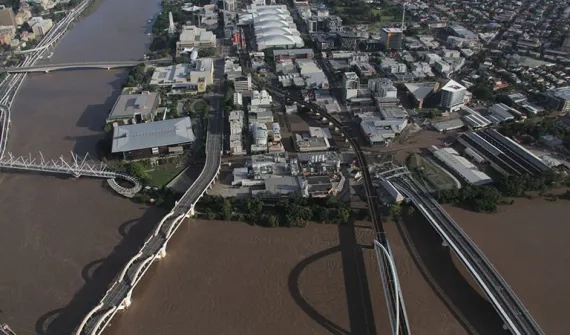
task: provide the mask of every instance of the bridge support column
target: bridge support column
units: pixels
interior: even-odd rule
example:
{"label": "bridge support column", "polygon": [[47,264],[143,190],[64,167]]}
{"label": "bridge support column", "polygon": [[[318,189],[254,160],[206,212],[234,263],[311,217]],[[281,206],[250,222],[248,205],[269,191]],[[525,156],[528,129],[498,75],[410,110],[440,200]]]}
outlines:
{"label": "bridge support column", "polygon": [[49,70],[45,70],[45,72],[46,74],[50,72]]}
{"label": "bridge support column", "polygon": [[443,242],[442,240],[442,246],[444,247],[448,247],[449,246],[448,242],[444,240]]}
{"label": "bridge support column", "polygon": [[127,309],[132,303],[131,296],[132,298],[132,290],[130,290],[127,294],[125,298],[121,304],[120,303],[119,309]]}
{"label": "bridge support column", "polygon": [[159,259],[163,259],[162,258],[166,257],[166,244],[164,244],[161,248],[157,254],[157,256],[155,256]]}
{"label": "bridge support column", "polygon": [[186,218],[190,218],[194,216],[195,215],[195,211],[194,206],[192,206],[186,216]]}

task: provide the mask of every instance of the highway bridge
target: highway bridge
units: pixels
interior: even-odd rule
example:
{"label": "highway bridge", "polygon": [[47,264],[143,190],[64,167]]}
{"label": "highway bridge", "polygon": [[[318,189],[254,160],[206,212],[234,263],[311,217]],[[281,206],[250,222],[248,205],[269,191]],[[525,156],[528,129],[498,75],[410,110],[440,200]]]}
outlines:
{"label": "highway bridge", "polygon": [[117,312],[126,308],[131,304],[131,297],[134,289],[154,261],[165,257],[167,245],[171,238],[186,218],[194,215],[194,206],[212,185],[219,174],[221,164],[224,109],[219,105],[224,96],[223,91],[223,58],[215,61],[215,94],[212,100],[212,109],[209,119],[206,142],[206,162],[200,175],[173,208],[160,222],[136,255],[130,259],[97,305],[84,318],[76,331],[76,335],[100,335]]}
{"label": "highway bridge", "polygon": [[397,273],[393,260],[389,243],[384,231],[383,225],[378,211],[379,203],[369,170],[369,167],[364,154],[359,144],[352,136],[345,125],[331,115],[321,106],[311,102],[306,102],[300,98],[278,88],[256,81],[257,85],[265,89],[274,96],[295,102],[302,106],[306,107],[329,121],[330,125],[335,127],[350,144],[354,150],[362,173],[366,196],[370,213],[370,217],[375,229],[376,237],[374,244],[378,259],[388,307],[393,334],[398,335],[410,334],[410,329],[406,311]]}
{"label": "highway bridge", "polygon": [[59,64],[44,64],[3,68],[2,71],[9,73],[28,73],[41,72],[48,73],[52,71],[80,69],[104,69],[125,68],[134,67],[140,64],[148,64],[171,63],[173,59],[169,58],[164,58],[162,59],[143,61],[139,60],[131,61],[118,61],[96,62],[61,63]]}
{"label": "highway bridge", "polygon": [[483,253],[422,185],[413,179],[408,173],[398,170],[394,175],[385,175],[381,178],[388,179],[401,193],[409,199],[428,220],[443,239],[444,245],[448,245],[458,256],[482,289],[504,322],[504,328],[510,330],[511,334],[524,335],[540,335],[544,333],[506,282]]}

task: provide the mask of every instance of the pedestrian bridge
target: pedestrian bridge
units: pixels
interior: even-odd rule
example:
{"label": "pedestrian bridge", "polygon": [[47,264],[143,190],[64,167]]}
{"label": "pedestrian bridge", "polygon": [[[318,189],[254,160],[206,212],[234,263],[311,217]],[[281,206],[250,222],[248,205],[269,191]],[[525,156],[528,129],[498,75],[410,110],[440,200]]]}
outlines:
{"label": "pedestrian bridge", "polygon": [[[31,156],[25,157],[16,157],[9,152],[0,159],[0,170],[26,171],[44,173],[69,175],[76,178],[84,176],[84,177],[101,178],[107,179],[109,186],[118,193],[126,197],[131,198],[142,189],[142,184],[135,178],[127,174],[116,172],[111,170],[103,163],[97,164],[90,161],[88,155],[82,158],[72,153],[72,162],[68,162],[62,155],[59,160],[48,160],[44,158],[40,151],[40,158],[36,159]],[[116,181],[120,179],[126,181],[133,186],[130,187],[122,186]]]}
{"label": "pedestrian bridge", "polygon": [[136,61],[119,61],[97,62],[59,63],[61,64],[41,64],[29,66],[14,67],[2,68],[2,72],[13,73],[28,73],[41,72],[48,73],[52,71],[80,69],[102,69],[127,68],[134,67],[140,64],[146,64],[169,63],[173,60],[167,57],[166,59],[160,59],[148,61],[134,60]]}

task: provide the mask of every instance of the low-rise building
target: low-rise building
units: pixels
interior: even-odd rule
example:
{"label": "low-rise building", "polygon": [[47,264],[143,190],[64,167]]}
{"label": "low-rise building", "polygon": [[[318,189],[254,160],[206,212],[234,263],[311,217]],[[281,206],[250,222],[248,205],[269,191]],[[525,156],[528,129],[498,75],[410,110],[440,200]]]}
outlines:
{"label": "low-rise building", "polygon": [[554,110],[562,112],[570,112],[570,86],[562,87],[550,90],[544,93],[548,107]]}
{"label": "low-rise building", "polygon": [[140,124],[126,125],[119,125],[113,128],[112,153],[122,155],[122,159],[133,160],[178,155],[184,153],[195,139],[192,129],[191,120],[189,117],[179,118]]}
{"label": "low-rise building", "polygon": [[122,94],[117,99],[107,118],[107,123],[117,122],[121,122],[125,124],[130,123],[138,123],[151,121],[155,118],[156,109],[160,103],[160,95],[156,92],[145,92],[138,94]]}
{"label": "low-rise building", "polygon": [[15,36],[15,28],[12,26],[9,26],[5,27],[0,27],[0,44],[5,45],[10,45]]}
{"label": "low-rise building", "polygon": [[481,171],[473,164],[463,157],[455,150],[451,148],[445,148],[439,149],[434,147],[433,153],[435,157],[469,184],[477,186],[492,183],[493,181],[489,176]]}
{"label": "low-rise building", "polygon": [[214,33],[198,27],[190,25],[184,25],[180,34],[179,40],[176,44],[176,52],[177,56],[186,49],[192,48],[211,47],[216,47],[216,38]]}
{"label": "low-rise building", "polygon": [[167,86],[179,91],[192,90],[200,92],[204,92],[207,86],[213,84],[213,58],[203,58],[196,60],[192,63],[177,64],[164,67],[156,67],[149,85]]}

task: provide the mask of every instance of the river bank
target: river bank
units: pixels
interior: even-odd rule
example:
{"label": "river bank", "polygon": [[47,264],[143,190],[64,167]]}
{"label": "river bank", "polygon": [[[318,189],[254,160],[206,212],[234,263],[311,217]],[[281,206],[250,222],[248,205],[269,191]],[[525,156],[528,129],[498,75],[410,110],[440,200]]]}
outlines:
{"label": "river bank", "polygon": [[[1,308],[5,313],[0,316],[0,323],[7,323],[19,334],[70,334],[106,290],[111,281],[164,214],[162,210],[139,205],[117,196],[103,188],[101,180],[85,179],[71,179],[29,174],[1,173],[0,178],[0,209],[2,216],[0,223],[0,265],[2,272],[0,279]],[[17,155],[35,155],[40,150],[46,158],[56,158],[71,151],[81,154],[93,153],[106,117],[118,94],[127,72],[122,70],[77,70],[28,75],[12,107],[10,137],[7,150]],[[77,21],[57,45],[49,62],[56,63],[91,61],[138,60],[146,51],[151,39],[147,36],[148,20],[160,10],[158,1],[106,0],[101,2],[91,14]]]}

